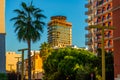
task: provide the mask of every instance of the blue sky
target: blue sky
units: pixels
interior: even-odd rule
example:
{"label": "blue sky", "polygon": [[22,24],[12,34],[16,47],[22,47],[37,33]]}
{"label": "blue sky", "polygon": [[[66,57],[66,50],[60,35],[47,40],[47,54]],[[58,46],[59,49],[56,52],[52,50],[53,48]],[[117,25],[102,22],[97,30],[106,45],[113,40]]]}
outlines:
{"label": "blue sky", "polygon": [[[48,19],[44,19],[45,23],[48,23],[50,21],[50,17],[56,15],[62,15],[67,17],[67,21],[72,23],[72,43],[73,45],[77,45],[79,47],[85,47],[85,35],[86,31],[85,31],[84,27],[87,26],[87,23],[85,23],[85,19],[88,17],[85,15],[85,11],[87,11],[86,7],[85,9],[85,5],[87,2],[87,0],[33,0],[33,5],[34,3],[35,7],[39,7],[40,9],[44,10],[43,14],[48,17],[46,18]],[[12,21],[10,21],[11,18],[16,16],[16,15],[13,11],[14,9],[18,9],[22,8],[20,6],[21,2],[23,2],[23,1],[27,3],[27,4],[31,4],[30,3],[31,0],[6,0],[6,51],[13,51],[17,52],[17,50],[23,48],[27,48],[27,44],[23,42],[19,42],[17,39],[16,33],[14,33],[14,29],[15,29],[13,25],[15,23]],[[32,50],[39,50],[39,47],[41,43],[46,42],[47,42],[47,24],[44,28],[44,32],[41,37],[41,40],[33,44],[32,45]]]}

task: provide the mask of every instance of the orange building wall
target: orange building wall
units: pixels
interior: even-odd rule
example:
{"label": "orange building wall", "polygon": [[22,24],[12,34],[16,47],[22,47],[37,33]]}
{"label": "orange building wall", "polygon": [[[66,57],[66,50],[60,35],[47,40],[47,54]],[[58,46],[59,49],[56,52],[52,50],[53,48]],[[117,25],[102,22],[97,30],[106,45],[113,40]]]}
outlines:
{"label": "orange building wall", "polygon": [[5,33],[5,6],[4,3],[5,5],[5,0],[0,0],[0,33]]}
{"label": "orange building wall", "polygon": [[[6,71],[12,71],[10,72],[15,71],[16,73],[17,68],[17,64],[18,60],[17,57],[21,57],[21,54],[17,54],[14,52],[7,52],[6,55]],[[20,60],[21,62],[21,59]],[[11,66],[10,67],[10,65],[11,65]]]}

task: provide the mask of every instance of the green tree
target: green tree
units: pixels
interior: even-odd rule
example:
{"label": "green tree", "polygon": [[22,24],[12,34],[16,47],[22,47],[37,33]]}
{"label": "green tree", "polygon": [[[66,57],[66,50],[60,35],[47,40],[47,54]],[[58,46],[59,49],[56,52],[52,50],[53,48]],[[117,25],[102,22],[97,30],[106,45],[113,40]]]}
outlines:
{"label": "green tree", "polygon": [[[90,80],[86,77],[90,77],[89,73],[90,75],[90,73],[95,71],[96,67],[94,64],[95,64],[94,60],[97,59],[96,56],[89,52],[85,50],[77,49],[67,48],[63,48],[65,49],[59,49],[55,50],[50,54],[52,55],[49,55],[47,59],[44,63],[43,66],[45,73],[44,80]],[[81,75],[83,76],[80,76]]]}
{"label": "green tree", "polygon": [[46,42],[45,42],[41,44],[40,49],[40,56],[41,56],[43,61],[45,61],[50,54],[51,54],[52,50],[52,49],[48,43]]}
{"label": "green tree", "polygon": [[42,18],[46,18],[42,13],[41,14],[42,10],[38,8],[35,8],[33,4],[32,5],[32,1],[30,5],[28,5],[24,2],[22,2],[21,7],[22,5],[22,9],[16,9],[13,11],[17,13],[17,16],[11,19],[12,20],[16,22],[14,23],[15,29],[16,34],[17,32],[17,37],[19,41],[23,41],[27,43],[28,47],[28,66],[29,64],[28,69],[28,76],[29,80],[31,80],[31,57],[30,59],[31,53],[30,55],[31,51],[30,53],[31,49],[31,42],[35,42],[39,40],[40,40],[41,34],[43,31],[43,26],[46,24],[40,20],[44,19]]}
{"label": "green tree", "polygon": [[[106,67],[105,65],[106,71],[106,80],[114,80],[114,64],[113,66],[114,62],[113,59],[114,61],[113,56],[113,52],[105,52],[105,61]],[[98,69],[98,73],[100,76],[102,72],[101,67],[102,66],[101,62],[102,64],[101,59],[101,52],[102,54],[100,47],[97,51],[99,55],[97,56],[98,58],[96,59],[98,59],[96,63],[99,63],[96,65]]]}

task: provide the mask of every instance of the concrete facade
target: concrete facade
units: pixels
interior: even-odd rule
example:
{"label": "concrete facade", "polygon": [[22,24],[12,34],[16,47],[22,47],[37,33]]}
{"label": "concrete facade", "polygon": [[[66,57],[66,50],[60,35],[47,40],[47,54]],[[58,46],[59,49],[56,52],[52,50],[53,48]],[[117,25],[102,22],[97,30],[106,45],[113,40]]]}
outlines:
{"label": "concrete facade", "polygon": [[6,60],[5,55],[5,0],[0,0],[0,73],[5,73],[6,72],[5,69],[5,58]]}

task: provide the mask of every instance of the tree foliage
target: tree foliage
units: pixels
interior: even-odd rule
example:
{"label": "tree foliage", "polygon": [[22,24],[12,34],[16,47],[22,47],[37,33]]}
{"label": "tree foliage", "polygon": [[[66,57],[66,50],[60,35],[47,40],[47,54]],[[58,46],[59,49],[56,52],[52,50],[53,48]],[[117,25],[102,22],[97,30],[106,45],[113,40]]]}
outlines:
{"label": "tree foliage", "polygon": [[41,44],[40,49],[40,57],[41,57],[44,62],[51,53],[52,51],[52,49],[48,43],[46,42],[45,42]]}
{"label": "tree foliage", "polygon": [[44,80],[89,80],[88,78],[90,77],[90,73],[94,73],[96,70],[97,69],[95,64],[96,64],[97,57],[91,53],[85,50],[77,49],[67,48],[63,48],[65,49],[59,49],[55,50],[50,54],[52,55],[49,55],[47,59],[44,63],[43,67],[45,71],[45,73]]}

